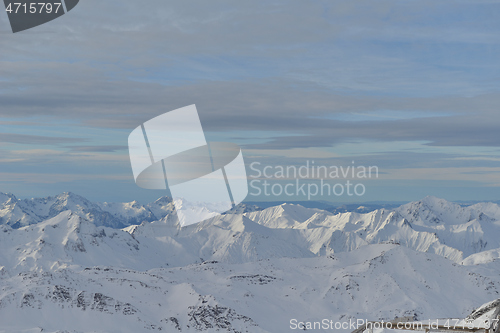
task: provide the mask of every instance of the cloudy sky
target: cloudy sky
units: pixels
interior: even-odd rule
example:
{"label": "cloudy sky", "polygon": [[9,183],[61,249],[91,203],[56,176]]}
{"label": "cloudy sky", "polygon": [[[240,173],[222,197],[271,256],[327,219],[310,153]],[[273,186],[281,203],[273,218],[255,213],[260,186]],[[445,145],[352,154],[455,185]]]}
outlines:
{"label": "cloudy sky", "polygon": [[[432,194],[450,200],[500,200],[500,19],[500,2],[475,0],[419,1],[179,1],[83,0],[71,12],[47,24],[16,34],[11,32],[6,13],[0,14],[0,192],[11,192],[20,198],[53,195],[70,190],[94,200],[147,202],[165,193],[141,189],[134,184],[128,154],[127,139],[130,132],[144,121],[168,111],[195,103],[208,141],[233,141],[242,147],[247,165],[257,161],[261,166],[300,165],[312,160],[318,165],[377,165],[380,173],[378,178],[365,181],[366,193],[361,197],[323,197],[318,199],[339,202],[360,201],[410,201]],[[247,197],[248,201],[284,199]]]}

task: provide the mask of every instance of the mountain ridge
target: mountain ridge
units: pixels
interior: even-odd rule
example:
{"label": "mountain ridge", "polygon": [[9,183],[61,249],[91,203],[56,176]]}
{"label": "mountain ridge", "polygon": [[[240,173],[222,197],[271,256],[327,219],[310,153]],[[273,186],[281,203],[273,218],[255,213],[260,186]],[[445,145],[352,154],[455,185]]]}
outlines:
{"label": "mountain ridge", "polygon": [[[395,317],[409,317],[420,320],[442,317],[463,318],[480,304],[499,298],[500,292],[500,243],[496,236],[500,234],[500,209],[497,204],[482,203],[464,207],[438,198],[429,197],[391,209],[382,208],[369,212],[333,212],[291,204],[284,204],[264,209],[248,205],[193,225],[179,227],[170,198],[163,197],[146,206],[138,203],[93,203],[77,195],[66,193],[59,196],[21,201],[13,195],[1,195],[0,254],[0,332],[201,332],[291,332],[290,320],[317,321],[324,318],[342,322],[350,319],[391,320]],[[138,222],[118,229],[109,217]]]}
{"label": "mountain ridge", "polygon": [[[241,232],[239,236],[251,243],[257,235],[263,239],[270,236],[277,243],[286,242],[298,247],[299,251],[289,249],[294,256],[299,252],[306,256],[351,251],[364,245],[382,243],[397,243],[421,252],[435,253],[458,263],[475,263],[494,260],[500,256],[500,224],[500,207],[494,203],[478,203],[468,206],[464,206],[431,196],[390,209],[382,208],[367,212],[352,212],[336,213],[316,208],[308,208],[295,204],[286,203],[264,209],[251,205],[240,205],[225,213],[188,228],[181,228],[177,225],[174,204],[170,198],[162,197],[144,206],[135,201],[128,203],[94,203],[73,193],[69,192],[48,198],[18,199],[13,194],[0,194],[0,223],[16,229],[38,224],[68,211],[99,227],[106,227],[129,232],[133,236],[147,233],[154,240],[159,234],[172,239],[171,244],[177,243],[177,238],[202,238],[212,241],[230,251],[235,245],[223,238],[236,237],[234,233]],[[212,258],[216,251],[202,257]],[[188,247],[199,248],[198,244]],[[186,208],[191,204],[185,201]],[[471,255],[475,258],[466,261]]]}

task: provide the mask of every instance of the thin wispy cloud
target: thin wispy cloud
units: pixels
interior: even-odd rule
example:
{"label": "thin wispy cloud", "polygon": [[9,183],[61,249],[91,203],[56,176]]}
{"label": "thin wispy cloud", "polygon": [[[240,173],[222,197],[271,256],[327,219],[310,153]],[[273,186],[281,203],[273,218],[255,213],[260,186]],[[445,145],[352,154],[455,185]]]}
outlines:
{"label": "thin wispy cloud", "polygon": [[[167,3],[157,0],[144,4],[131,1],[103,1],[87,0],[71,13],[41,28],[11,35],[6,19],[0,21],[0,120],[0,139],[5,169],[34,173],[38,162],[55,174],[87,172],[97,176],[115,168],[120,174],[130,169],[126,146],[129,131],[152,117],[177,108],[196,103],[208,141],[238,141],[248,158],[272,164],[281,158],[287,160],[317,158],[332,163],[352,157],[390,169],[406,168],[410,162],[422,168],[489,167],[500,157],[494,149],[500,145],[498,107],[500,103],[499,78],[500,24],[493,13],[498,12],[499,3],[490,1],[360,1],[275,2],[231,3],[223,1],[202,1]],[[482,173],[469,181],[480,189],[494,174]],[[68,180],[68,190],[92,196],[88,188]],[[21,154],[36,148],[58,151],[53,155]],[[77,164],[81,156],[88,156],[95,166],[85,164],[86,170]],[[133,199],[135,194],[130,185],[130,192],[122,191],[120,198]],[[121,186],[112,178],[98,186]],[[473,150],[484,151],[481,159],[473,157]],[[5,190],[16,192],[15,184],[10,183]]]}

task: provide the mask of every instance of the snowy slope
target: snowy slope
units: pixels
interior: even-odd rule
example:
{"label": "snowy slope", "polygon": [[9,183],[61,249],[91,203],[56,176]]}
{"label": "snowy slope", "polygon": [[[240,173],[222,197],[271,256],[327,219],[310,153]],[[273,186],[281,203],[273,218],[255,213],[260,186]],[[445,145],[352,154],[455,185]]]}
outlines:
{"label": "snowy slope", "polygon": [[469,271],[466,267],[456,265],[440,256],[416,252],[401,246],[387,244],[366,246],[354,251],[336,256],[300,259],[280,258],[242,264],[228,264],[208,262],[177,268],[154,269],[145,272],[109,267],[83,267],[42,273],[32,272],[1,278],[2,288],[0,295],[0,331],[15,332],[39,327],[44,332],[63,330],[82,332],[197,332],[201,331],[218,332],[290,332],[290,320],[315,321],[326,318],[336,321],[360,318],[372,320],[387,320],[399,316],[411,316],[419,320],[440,317],[463,317],[487,300],[496,299],[500,285],[498,280]]}
{"label": "snowy slope", "polygon": [[40,223],[16,229],[4,225],[0,226],[0,267],[13,274],[25,271],[50,271],[55,269],[99,265],[144,270],[161,267],[183,266],[207,260],[216,260],[228,263],[240,263],[278,257],[296,257],[305,258],[314,256],[308,250],[280,239],[274,230],[261,226],[241,215],[232,216],[224,215],[208,224],[182,228],[168,219],[123,230],[98,226],[70,211],[65,211],[53,218]]}
{"label": "snowy slope", "polygon": [[285,204],[260,211],[246,214],[251,219],[270,228],[283,229],[302,229],[303,239],[297,240],[314,253],[350,251],[363,245],[387,242],[398,243],[418,251],[436,253],[459,263],[465,258],[476,253],[500,248],[500,208],[495,204],[480,204],[464,207],[433,197],[427,197],[422,200],[404,205],[393,210],[382,209],[367,213],[352,212],[335,214],[316,209],[309,209],[296,205]]}
{"label": "snowy slope", "polygon": [[500,207],[489,202],[464,207],[432,196],[392,209],[338,213],[288,204],[261,209],[254,206],[241,205],[228,213],[214,217],[201,223],[179,228],[171,199],[164,197],[146,205],[136,203],[94,203],[72,193],[65,193],[54,197],[19,200],[13,195],[0,193],[0,332],[270,332],[289,332],[291,319],[302,321],[365,319],[384,320],[408,316],[421,320],[444,317],[463,318],[479,305],[498,298],[500,288],[500,225]]}
{"label": "snowy slope", "polygon": [[[427,197],[422,200],[410,203],[391,210],[381,209],[366,213],[350,212],[335,214],[323,210],[305,208],[299,205],[285,204],[264,209],[242,204],[225,214],[223,219],[234,219],[235,224],[241,223],[241,215],[268,229],[265,233],[270,233],[280,241],[291,243],[305,251],[318,255],[352,250],[364,245],[388,242],[401,244],[418,251],[435,253],[457,262],[475,263],[487,261],[500,257],[500,222],[500,207],[492,203],[482,203],[465,207],[433,197]],[[52,197],[20,200],[10,194],[0,194],[0,223],[17,228],[42,222],[68,210],[98,226],[104,226],[117,229],[153,221],[159,226],[168,221],[167,225],[175,224],[176,216],[173,204],[170,198],[164,197],[143,206],[136,201],[128,203],[94,203],[71,192]],[[215,217],[210,223],[219,223],[220,217]],[[169,238],[176,234],[168,234]],[[138,229],[132,226],[130,230]],[[189,201],[182,204],[189,205]]]}

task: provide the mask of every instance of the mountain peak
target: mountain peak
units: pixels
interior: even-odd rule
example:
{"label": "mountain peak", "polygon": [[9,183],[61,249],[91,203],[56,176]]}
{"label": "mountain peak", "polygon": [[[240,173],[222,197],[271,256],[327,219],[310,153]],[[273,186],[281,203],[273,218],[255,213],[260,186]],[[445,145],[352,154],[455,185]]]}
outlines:
{"label": "mountain peak", "polygon": [[167,196],[163,196],[154,201],[155,204],[168,204],[173,202],[172,198],[171,198]]}
{"label": "mountain peak", "polygon": [[82,196],[79,195],[72,192],[65,192],[61,194],[56,196],[57,199],[65,201],[70,201],[80,203],[90,203],[90,201]]}

